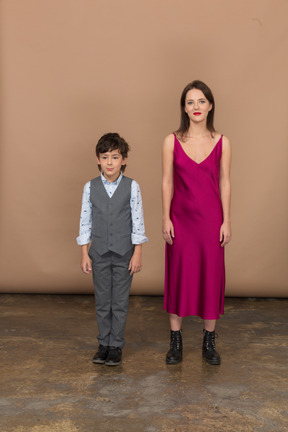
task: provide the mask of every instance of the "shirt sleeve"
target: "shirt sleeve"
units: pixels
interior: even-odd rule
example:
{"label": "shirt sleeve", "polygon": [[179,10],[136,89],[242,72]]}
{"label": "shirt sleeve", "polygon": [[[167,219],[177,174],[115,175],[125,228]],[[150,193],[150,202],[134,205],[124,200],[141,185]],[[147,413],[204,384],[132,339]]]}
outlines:
{"label": "shirt sleeve", "polygon": [[90,200],[90,190],[91,186],[90,182],[87,182],[84,187],[83,191],[82,202],[79,231],[79,235],[76,240],[78,245],[82,245],[89,244],[91,240],[92,224],[92,204]]}
{"label": "shirt sleeve", "polygon": [[131,238],[132,244],[141,244],[148,241],[148,239],[145,235],[144,217],[143,212],[142,200],[140,188],[137,182],[133,180],[131,186],[131,194],[130,203],[131,209],[132,225],[132,229]]}

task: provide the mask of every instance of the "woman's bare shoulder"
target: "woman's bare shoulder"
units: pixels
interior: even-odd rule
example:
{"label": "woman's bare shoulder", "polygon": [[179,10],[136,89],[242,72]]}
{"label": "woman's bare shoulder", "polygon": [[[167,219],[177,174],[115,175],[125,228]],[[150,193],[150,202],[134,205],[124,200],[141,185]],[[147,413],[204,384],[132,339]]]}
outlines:
{"label": "woman's bare shoulder", "polygon": [[226,136],[222,135],[222,139],[223,147],[225,148],[229,148],[230,150],[231,144],[229,138]]}
{"label": "woman's bare shoulder", "polygon": [[173,149],[174,145],[174,139],[175,137],[173,133],[172,133],[168,135],[164,138],[163,147],[165,149]]}

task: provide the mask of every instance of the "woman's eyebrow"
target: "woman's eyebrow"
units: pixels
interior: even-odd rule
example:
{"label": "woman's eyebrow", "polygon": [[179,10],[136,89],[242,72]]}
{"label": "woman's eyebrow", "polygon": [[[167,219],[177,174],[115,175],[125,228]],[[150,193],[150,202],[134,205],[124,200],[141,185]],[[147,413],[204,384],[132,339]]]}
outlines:
{"label": "woman's eyebrow", "polygon": [[[201,98],[197,99],[197,101],[203,100],[207,100],[204,98]],[[187,99],[187,102],[192,101],[194,101],[194,99]]]}

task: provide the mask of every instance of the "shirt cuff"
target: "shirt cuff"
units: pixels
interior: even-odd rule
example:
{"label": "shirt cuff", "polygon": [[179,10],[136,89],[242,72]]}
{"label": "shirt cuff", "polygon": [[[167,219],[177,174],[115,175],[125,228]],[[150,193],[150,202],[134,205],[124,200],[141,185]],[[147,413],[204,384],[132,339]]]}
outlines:
{"label": "shirt cuff", "polygon": [[80,235],[76,238],[77,244],[81,246],[84,245],[89,244],[91,240],[91,235],[87,234],[85,235]]}
{"label": "shirt cuff", "polygon": [[132,233],[131,236],[131,241],[133,245],[140,244],[147,242],[148,242],[148,238],[145,235],[135,234]]}

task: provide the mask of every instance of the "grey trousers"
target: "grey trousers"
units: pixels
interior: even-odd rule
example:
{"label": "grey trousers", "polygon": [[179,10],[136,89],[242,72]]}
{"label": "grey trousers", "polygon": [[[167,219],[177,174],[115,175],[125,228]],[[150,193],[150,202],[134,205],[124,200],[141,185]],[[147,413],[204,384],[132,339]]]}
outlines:
{"label": "grey trousers", "polygon": [[128,270],[129,263],[135,249],[133,248],[123,256],[121,256],[111,251],[103,255],[99,255],[94,248],[90,248],[89,253],[92,262],[93,280],[94,284],[96,316],[99,334],[98,337],[99,344],[106,346],[123,347],[125,343],[124,335],[129,305],[129,296],[132,279],[132,276]]}

